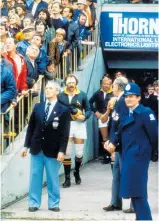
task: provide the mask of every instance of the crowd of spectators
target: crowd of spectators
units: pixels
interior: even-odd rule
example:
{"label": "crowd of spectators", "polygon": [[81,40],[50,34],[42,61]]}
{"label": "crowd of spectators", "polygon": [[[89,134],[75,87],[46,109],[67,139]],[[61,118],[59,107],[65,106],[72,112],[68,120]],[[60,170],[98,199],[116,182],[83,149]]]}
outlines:
{"label": "crowd of spectators", "polygon": [[158,0],[105,0],[106,3],[113,4],[158,4]]}
{"label": "crowd of spectators", "polygon": [[[78,70],[82,70],[81,66],[80,55],[82,48],[81,41],[87,41],[88,37],[95,28],[96,22],[96,0],[78,0],[78,2],[73,2],[70,0],[53,0],[49,1],[37,0],[1,0],[0,3],[1,12],[0,21],[1,57],[2,74],[4,78],[1,78],[2,91],[2,99],[5,95],[4,103],[6,101],[5,106],[2,102],[2,111],[4,112],[11,103],[16,101],[17,96],[22,95],[27,96],[28,89],[32,89],[36,94],[36,83],[40,75],[44,75],[49,76],[49,79],[56,77],[56,67],[61,63],[63,57],[67,57],[67,74],[70,73],[70,61],[69,55],[74,53],[74,49],[77,48],[78,52]],[[7,81],[4,80],[6,76]]]}

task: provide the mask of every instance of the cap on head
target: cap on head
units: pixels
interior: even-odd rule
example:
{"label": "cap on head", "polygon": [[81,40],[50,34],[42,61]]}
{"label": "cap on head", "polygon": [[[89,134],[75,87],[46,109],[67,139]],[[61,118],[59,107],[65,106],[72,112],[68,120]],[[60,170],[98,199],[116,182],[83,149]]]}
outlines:
{"label": "cap on head", "polygon": [[86,0],[78,0],[77,4],[80,4],[87,5],[87,4]]}
{"label": "cap on head", "polygon": [[36,30],[35,29],[35,27],[33,26],[29,26],[25,28],[21,31],[24,33],[28,32]]}
{"label": "cap on head", "polygon": [[124,90],[124,96],[131,95],[135,95],[140,96],[141,95],[141,91],[139,86],[135,83],[131,83],[127,84],[127,85]]}

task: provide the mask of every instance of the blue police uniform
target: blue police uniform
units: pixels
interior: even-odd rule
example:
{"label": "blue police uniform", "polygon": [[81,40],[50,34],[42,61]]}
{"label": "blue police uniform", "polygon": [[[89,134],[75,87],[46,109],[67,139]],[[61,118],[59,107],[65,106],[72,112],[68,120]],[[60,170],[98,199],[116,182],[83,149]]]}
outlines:
{"label": "blue police uniform", "polygon": [[[150,208],[147,199],[147,190],[148,174],[148,170],[152,152],[152,149],[156,150],[158,143],[158,127],[156,119],[154,114],[151,109],[139,104],[133,111],[131,115],[129,109],[123,113],[122,117],[120,120],[120,124],[118,132],[118,136],[122,135],[121,136],[122,148],[122,164],[120,186],[120,197],[125,198],[132,198],[133,205],[135,210],[137,220],[152,220]],[[126,96],[132,94],[140,96],[140,88],[135,83],[131,83],[126,86],[124,94]],[[118,141],[115,137],[110,141],[115,144]]]}

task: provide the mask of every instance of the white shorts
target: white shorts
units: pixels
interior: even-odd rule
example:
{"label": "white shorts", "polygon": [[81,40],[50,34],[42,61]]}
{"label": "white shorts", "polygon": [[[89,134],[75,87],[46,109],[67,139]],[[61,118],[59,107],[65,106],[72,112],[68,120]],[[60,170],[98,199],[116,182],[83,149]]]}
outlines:
{"label": "white shorts", "polygon": [[81,139],[87,139],[86,124],[86,122],[71,121],[70,128],[70,132],[69,137],[73,137]]}
{"label": "white shorts", "polygon": [[103,123],[102,123],[100,119],[98,119],[98,128],[107,127],[108,127],[109,119],[107,121]]}

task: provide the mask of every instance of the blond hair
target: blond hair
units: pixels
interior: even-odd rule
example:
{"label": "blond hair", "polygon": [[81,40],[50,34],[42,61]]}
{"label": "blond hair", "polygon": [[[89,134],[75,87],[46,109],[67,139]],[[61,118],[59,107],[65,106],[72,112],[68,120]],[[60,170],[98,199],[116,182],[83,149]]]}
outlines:
{"label": "blond hair", "polygon": [[64,39],[66,35],[66,34],[65,30],[61,28],[59,28],[56,30],[56,34],[62,35],[63,37]]}
{"label": "blond hair", "polygon": [[19,26],[21,25],[21,21],[20,17],[16,14],[12,14],[14,15],[9,16],[9,20],[13,17],[17,18],[16,19],[16,25]]}

